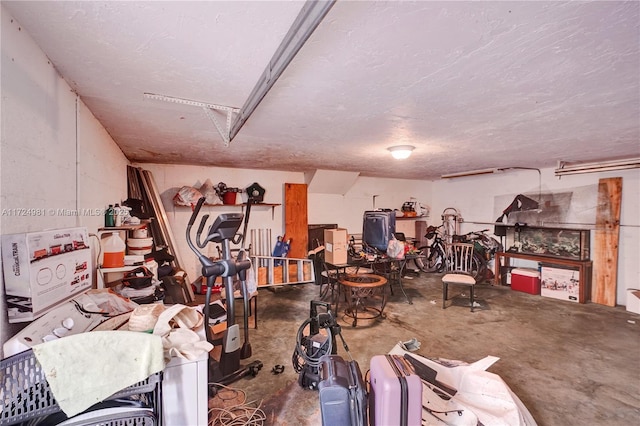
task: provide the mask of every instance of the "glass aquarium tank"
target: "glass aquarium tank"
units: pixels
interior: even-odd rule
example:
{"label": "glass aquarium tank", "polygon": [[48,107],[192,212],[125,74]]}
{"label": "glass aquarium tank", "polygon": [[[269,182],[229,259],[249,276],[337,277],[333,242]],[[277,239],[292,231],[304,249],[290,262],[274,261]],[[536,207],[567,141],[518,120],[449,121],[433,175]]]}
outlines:
{"label": "glass aquarium tank", "polygon": [[513,242],[509,251],[558,258],[574,260],[590,260],[590,231],[585,229],[554,228],[540,227],[521,226],[510,229],[513,238],[506,237]]}

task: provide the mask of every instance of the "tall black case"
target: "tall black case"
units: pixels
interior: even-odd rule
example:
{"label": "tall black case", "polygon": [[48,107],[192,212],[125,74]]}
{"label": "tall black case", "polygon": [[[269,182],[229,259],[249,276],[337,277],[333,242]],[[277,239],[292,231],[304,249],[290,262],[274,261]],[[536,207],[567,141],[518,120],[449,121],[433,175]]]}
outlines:
{"label": "tall black case", "polygon": [[389,241],[395,232],[396,219],[395,215],[395,211],[387,210],[376,211],[365,211],[363,218],[363,245],[371,247],[386,252]]}
{"label": "tall black case", "polygon": [[319,370],[320,380],[318,386],[322,420],[322,426],[368,426],[368,396],[358,363],[354,361],[347,362],[341,357],[337,355],[323,355],[320,359],[320,366]]}

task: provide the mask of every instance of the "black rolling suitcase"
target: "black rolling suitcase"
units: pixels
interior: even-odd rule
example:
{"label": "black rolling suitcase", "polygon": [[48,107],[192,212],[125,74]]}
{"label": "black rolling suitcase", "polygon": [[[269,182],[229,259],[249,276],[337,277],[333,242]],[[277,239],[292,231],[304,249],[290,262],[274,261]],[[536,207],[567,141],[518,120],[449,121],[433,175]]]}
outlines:
{"label": "black rolling suitcase", "polygon": [[389,240],[391,239],[395,232],[396,220],[395,211],[389,210],[374,211],[365,211],[363,217],[363,244],[366,246],[372,247],[381,251],[386,252]]}
{"label": "black rolling suitcase", "polygon": [[337,355],[323,355],[320,359],[319,375],[321,380],[318,385],[322,422],[322,426],[367,426],[368,400],[366,389],[358,363],[354,361],[347,362],[341,357]]}

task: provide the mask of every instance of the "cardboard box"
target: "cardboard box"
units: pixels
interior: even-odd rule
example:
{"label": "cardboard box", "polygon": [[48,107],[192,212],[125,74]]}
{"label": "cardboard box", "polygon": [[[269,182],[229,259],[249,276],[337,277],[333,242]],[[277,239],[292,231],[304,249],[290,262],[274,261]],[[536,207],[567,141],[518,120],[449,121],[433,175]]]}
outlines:
{"label": "cardboard box", "polygon": [[8,308],[9,323],[15,323],[31,321],[41,316],[57,305],[92,287],[93,270],[87,228],[69,228],[47,231],[6,235],[2,235],[2,256],[5,291]]}
{"label": "cardboard box", "polygon": [[348,234],[346,229],[342,228],[335,229],[324,229],[325,251],[325,262],[333,264],[343,264],[347,263],[348,257]]}
{"label": "cardboard box", "polygon": [[547,297],[579,303],[583,303],[580,299],[581,286],[586,284],[580,282],[579,270],[575,269],[552,267],[543,265],[541,268],[541,295]]}
{"label": "cardboard box", "polygon": [[530,294],[539,295],[541,291],[539,273],[536,269],[520,268],[516,268],[511,271],[511,289],[517,291],[525,292]]}
{"label": "cardboard box", "polygon": [[636,289],[628,289],[627,291],[626,306],[626,310],[633,313],[640,314],[640,290]]}

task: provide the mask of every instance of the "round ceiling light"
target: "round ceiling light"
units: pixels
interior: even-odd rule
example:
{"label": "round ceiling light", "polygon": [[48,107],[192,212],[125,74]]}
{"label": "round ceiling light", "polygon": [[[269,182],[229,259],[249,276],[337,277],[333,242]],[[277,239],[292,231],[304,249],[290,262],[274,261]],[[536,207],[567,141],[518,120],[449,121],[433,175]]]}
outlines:
{"label": "round ceiling light", "polygon": [[408,158],[411,154],[415,147],[410,145],[400,145],[396,146],[392,146],[387,149],[392,153],[390,154],[396,159],[404,159]]}

